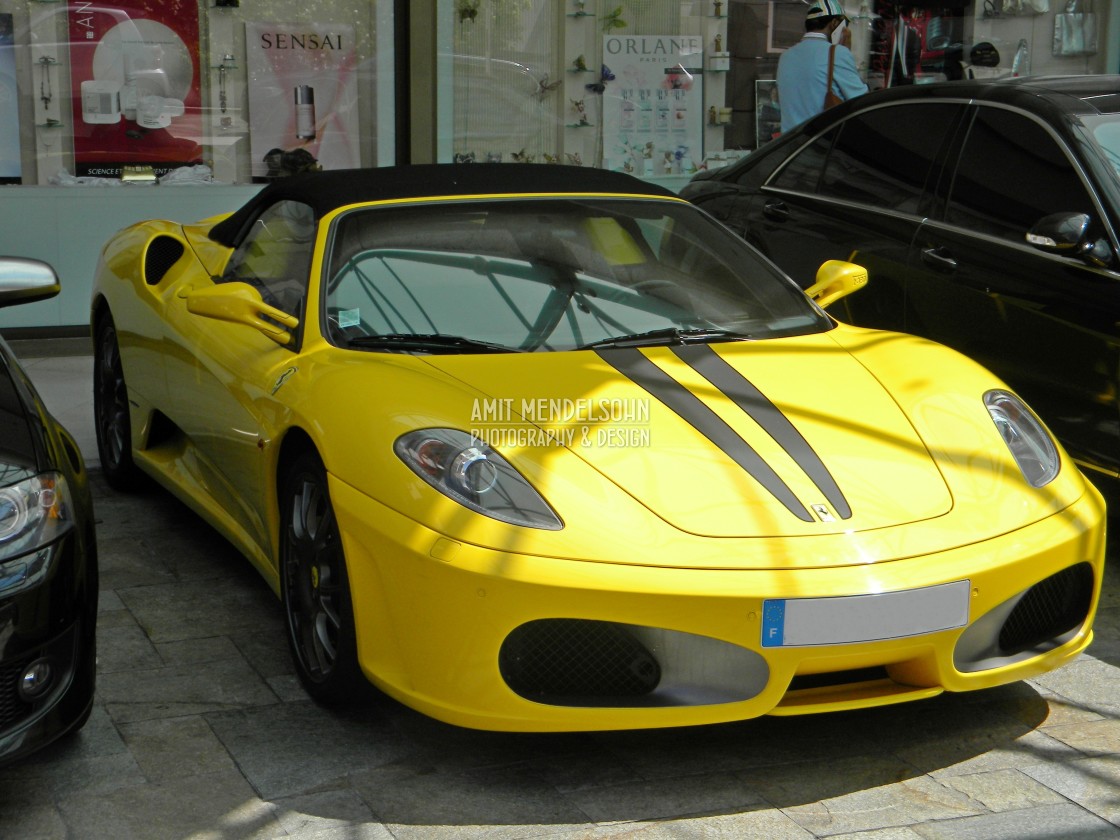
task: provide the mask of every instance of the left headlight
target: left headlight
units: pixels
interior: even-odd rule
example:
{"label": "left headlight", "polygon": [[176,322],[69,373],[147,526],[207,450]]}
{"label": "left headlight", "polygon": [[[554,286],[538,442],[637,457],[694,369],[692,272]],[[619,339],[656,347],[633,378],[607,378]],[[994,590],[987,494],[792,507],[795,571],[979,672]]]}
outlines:
{"label": "left headlight", "polygon": [[73,523],[73,512],[70,494],[64,477],[57,473],[44,473],[0,488],[0,594],[6,597],[35,585],[48,573],[52,552],[44,550],[69,531]]}
{"label": "left headlight", "polygon": [[1060,467],[1060,460],[1056,446],[1050,436],[1034,415],[1021,400],[1006,391],[995,390],[985,393],[984,402],[993,421],[1027,481],[1034,487],[1041,488],[1057,477]]}
{"label": "left headlight", "polygon": [[73,516],[69,491],[63,476],[57,473],[44,473],[4,487],[0,487],[0,562],[45,546],[58,539],[71,525]]}
{"label": "left headlight", "polygon": [[401,436],[394,444],[394,450],[404,463],[432,487],[470,509],[487,516],[514,525],[550,530],[561,530],[564,524],[540,494],[500,454],[485,443],[460,430],[435,428],[414,431]]}

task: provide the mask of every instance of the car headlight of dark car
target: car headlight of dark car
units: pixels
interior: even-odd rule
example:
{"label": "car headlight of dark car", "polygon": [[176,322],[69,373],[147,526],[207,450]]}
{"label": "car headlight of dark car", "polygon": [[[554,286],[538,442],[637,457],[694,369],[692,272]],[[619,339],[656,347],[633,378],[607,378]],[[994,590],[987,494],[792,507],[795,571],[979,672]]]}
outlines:
{"label": "car headlight of dark car", "polygon": [[1026,479],[1033,487],[1042,488],[1057,476],[1060,466],[1058,451],[1050,435],[1023,402],[1007,391],[993,390],[984,394],[984,402],[992,419]]}
{"label": "car headlight of dark car", "polygon": [[73,508],[69,489],[63,475],[48,471],[0,488],[0,595],[6,596],[34,585],[46,574],[49,563],[49,552],[45,550],[71,529],[73,522]]}
{"label": "car headlight of dark car", "polygon": [[460,430],[434,428],[410,432],[398,438],[394,446],[396,454],[419,476],[438,491],[476,512],[510,524],[549,530],[561,530],[564,524],[544,499],[508,461],[486,443]]}

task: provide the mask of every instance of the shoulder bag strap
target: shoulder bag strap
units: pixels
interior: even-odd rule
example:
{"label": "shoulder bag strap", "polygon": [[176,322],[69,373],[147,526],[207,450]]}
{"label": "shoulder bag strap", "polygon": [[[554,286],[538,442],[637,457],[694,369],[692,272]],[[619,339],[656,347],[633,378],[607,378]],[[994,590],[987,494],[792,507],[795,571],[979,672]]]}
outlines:
{"label": "shoulder bag strap", "polygon": [[826,107],[829,105],[832,98],[832,93],[835,55],[836,45],[832,44],[829,49],[828,72],[825,99]]}

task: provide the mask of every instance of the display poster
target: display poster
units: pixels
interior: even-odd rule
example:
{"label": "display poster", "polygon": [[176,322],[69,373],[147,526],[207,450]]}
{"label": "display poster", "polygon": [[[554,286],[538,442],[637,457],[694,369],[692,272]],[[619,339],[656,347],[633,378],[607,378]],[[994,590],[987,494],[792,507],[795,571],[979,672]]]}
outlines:
{"label": "display poster", "polygon": [[246,24],[246,45],[249,97],[249,117],[253,180],[268,180],[313,168],[334,169],[360,166],[355,40],[352,26],[340,24],[282,24],[250,22]]}
{"label": "display poster", "polygon": [[111,7],[75,1],[67,6],[74,127],[75,174],[83,176],[120,177],[123,166],[152,166],[158,176],[182,165],[200,162],[202,129],[199,63],[199,25],[197,4],[148,0],[132,0],[128,7]]}
{"label": "display poster", "polygon": [[700,35],[640,36],[609,35],[604,38],[602,78],[603,167],[649,176],[688,173],[703,159],[704,100],[702,71],[704,59],[703,39]]}
{"label": "display poster", "polygon": [[21,173],[18,102],[16,83],[13,31],[13,15],[0,12],[0,184],[20,183]]}

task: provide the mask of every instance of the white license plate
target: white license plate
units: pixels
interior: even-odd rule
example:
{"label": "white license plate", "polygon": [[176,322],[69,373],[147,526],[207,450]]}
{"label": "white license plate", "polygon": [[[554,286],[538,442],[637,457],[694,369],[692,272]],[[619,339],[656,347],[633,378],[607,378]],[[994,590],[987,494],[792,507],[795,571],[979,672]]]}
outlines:
{"label": "white license plate", "polygon": [[970,581],[958,581],[919,589],[884,593],[822,598],[768,599],[763,603],[762,646],[767,647],[829,645],[867,642],[920,635],[964,626],[968,622]]}

